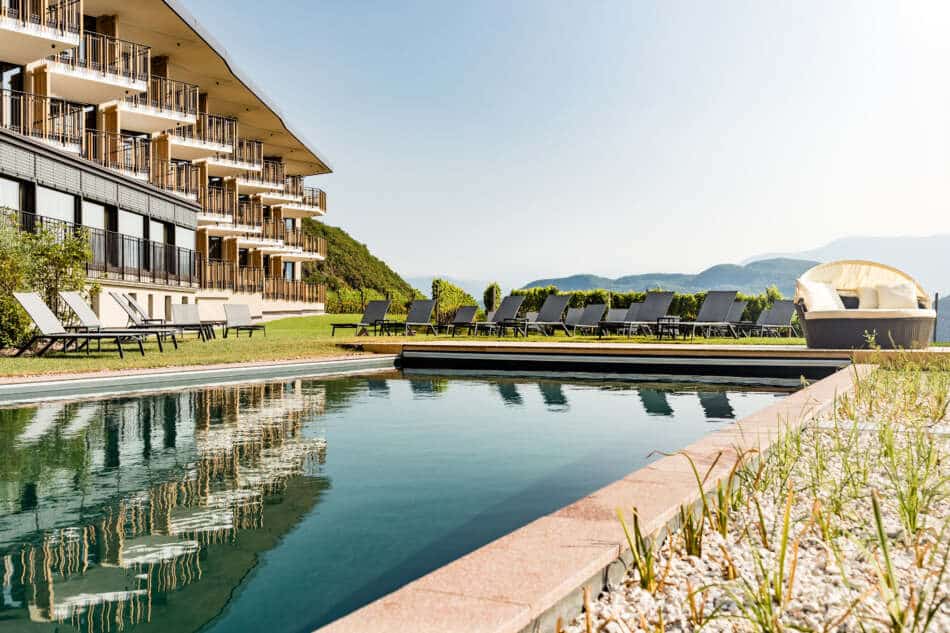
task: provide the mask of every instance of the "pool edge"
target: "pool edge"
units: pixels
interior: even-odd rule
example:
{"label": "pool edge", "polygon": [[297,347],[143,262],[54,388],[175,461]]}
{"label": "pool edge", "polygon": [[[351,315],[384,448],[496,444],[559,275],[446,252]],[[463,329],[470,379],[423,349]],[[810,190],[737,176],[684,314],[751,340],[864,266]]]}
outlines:
{"label": "pool edge", "polygon": [[[622,579],[630,551],[615,513],[618,508],[638,508],[644,532],[661,536],[677,525],[679,506],[696,504],[700,497],[692,470],[684,457],[677,455],[662,458],[553,513],[540,518],[460,558],[347,615],[316,630],[320,633],[342,633],[410,629],[417,633],[480,631],[495,633],[546,633],[553,630],[558,616],[569,622],[580,613],[585,588],[590,590],[592,598],[610,584]],[[715,463],[707,481],[706,490],[712,490],[720,479],[728,475],[737,449],[754,448],[766,452],[783,428],[797,425],[831,407],[836,396],[852,390],[855,376],[865,376],[873,367],[869,365],[849,365],[789,396],[706,436],[683,449],[703,472]]]}

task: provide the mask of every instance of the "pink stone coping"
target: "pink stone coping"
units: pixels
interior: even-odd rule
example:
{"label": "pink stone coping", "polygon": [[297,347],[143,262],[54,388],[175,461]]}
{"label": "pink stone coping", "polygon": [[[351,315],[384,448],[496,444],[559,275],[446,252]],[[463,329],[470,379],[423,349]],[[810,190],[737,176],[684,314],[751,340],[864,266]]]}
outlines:
{"label": "pink stone coping", "polygon": [[[594,596],[603,588],[612,566],[615,575],[623,571],[615,563],[630,550],[615,512],[621,507],[627,515],[637,507],[645,534],[660,532],[676,518],[681,505],[692,505],[700,500],[694,474],[683,455],[665,456],[580,500],[508,534],[317,630],[321,633],[364,633],[378,631],[411,631],[415,633],[517,633],[527,630],[553,630],[554,618],[563,614],[566,621],[580,613],[579,588],[589,586]],[[852,389],[855,377],[866,375],[872,368],[867,365],[852,365],[708,436],[685,448],[703,474],[722,453],[707,482],[707,492],[729,473],[738,450],[766,450],[784,428],[797,425],[831,407],[836,397]]]}

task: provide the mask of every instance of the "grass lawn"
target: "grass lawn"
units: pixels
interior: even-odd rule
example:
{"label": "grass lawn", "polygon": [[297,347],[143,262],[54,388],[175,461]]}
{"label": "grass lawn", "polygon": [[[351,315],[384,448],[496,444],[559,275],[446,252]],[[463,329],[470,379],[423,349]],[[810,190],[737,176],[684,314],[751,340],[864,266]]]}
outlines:
{"label": "grass lawn", "polygon": [[[278,360],[309,359],[359,353],[351,344],[375,340],[404,340],[403,337],[378,339],[353,336],[353,330],[342,330],[332,339],[330,324],[334,322],[356,322],[360,315],[327,315],[321,316],[288,318],[267,323],[266,337],[257,332],[252,339],[247,336],[220,338],[204,343],[189,333],[176,351],[168,344],[164,353],[159,353],[154,341],[146,344],[146,356],[139,355],[137,349],[128,346],[125,359],[119,359],[111,344],[104,343],[104,352],[89,355],[72,353],[66,355],[57,353],[41,358],[30,357],[14,358],[7,356],[0,357],[0,377],[140,368],[159,368],[163,367]],[[789,338],[702,339],[698,338],[691,343],[724,344],[803,344],[803,339]],[[529,337],[528,341],[597,342],[597,336],[578,336],[569,338],[562,335],[552,338],[535,334]],[[611,337],[613,342],[656,342],[652,337]],[[420,335],[411,340],[452,340],[446,336],[435,337]],[[453,340],[476,340],[472,337],[459,336]],[[494,337],[481,337],[477,340],[498,340]],[[687,345],[691,341],[676,341]]]}

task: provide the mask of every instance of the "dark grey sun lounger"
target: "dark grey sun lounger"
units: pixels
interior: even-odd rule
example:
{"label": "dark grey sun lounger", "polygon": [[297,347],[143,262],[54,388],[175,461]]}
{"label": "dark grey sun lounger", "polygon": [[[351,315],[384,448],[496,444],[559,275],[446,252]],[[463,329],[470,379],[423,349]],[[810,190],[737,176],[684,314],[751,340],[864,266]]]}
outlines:
{"label": "dark grey sun lounger", "polygon": [[485,331],[494,331],[503,332],[506,323],[512,323],[516,317],[525,299],[524,295],[510,295],[505,297],[500,305],[489,320],[482,322],[476,322],[474,328],[474,332],[477,336],[480,328]]}
{"label": "dark grey sun lounger", "polygon": [[369,335],[369,328],[373,328],[374,336],[385,320],[391,302],[388,298],[383,300],[375,300],[368,302],[363,315],[359,322],[355,323],[331,323],[331,336],[334,336],[336,329],[356,329],[356,336]]}
{"label": "dark grey sun lounger", "polygon": [[435,300],[415,300],[411,302],[405,322],[394,321],[385,323],[384,333],[395,333],[401,330],[403,334],[408,335],[414,334],[419,329],[423,329],[428,333],[437,334],[437,330],[431,322],[432,315],[435,305]]}
{"label": "dark grey sun lounger", "polygon": [[568,294],[550,294],[546,298],[539,312],[534,320],[529,319],[525,325],[525,334],[531,330],[536,330],[546,335],[550,335],[556,329],[561,329],[569,336],[570,332],[564,323],[562,318],[572,295]]}
{"label": "dark grey sun lounger", "polygon": [[172,325],[184,331],[196,331],[201,341],[206,341],[214,336],[211,332],[212,327],[208,324],[201,322],[197,304],[174,304],[171,306],[172,314]]}
{"label": "dark grey sun lounger", "polygon": [[225,322],[223,337],[227,339],[229,331],[233,330],[237,337],[242,330],[248,332],[249,339],[252,336],[254,331],[262,331],[266,337],[266,326],[262,323],[253,323],[248,305],[244,304],[224,304]]}
{"label": "dark grey sun lounger", "polygon": [[573,325],[573,332],[576,334],[578,330],[591,331],[589,332],[599,331],[602,320],[607,308],[605,304],[591,304],[586,306],[577,324]]}
{"label": "dark grey sun lounger", "polygon": [[63,352],[67,351],[68,343],[75,343],[78,352],[80,342],[84,342],[87,354],[90,352],[89,342],[93,341],[110,340],[114,341],[120,358],[125,358],[122,346],[122,341],[132,341],[138,345],[140,353],[144,356],[143,335],[136,333],[68,332],[56,316],[37,293],[13,293],[14,297],[32,319],[37,331],[26,344],[19,348],[14,356],[20,356],[37,341],[47,341],[46,345],[41,348],[35,355],[42,356],[58,341],[63,341]]}
{"label": "dark grey sun lounger", "polygon": [[653,330],[656,326],[659,319],[668,316],[668,312],[673,300],[674,294],[672,291],[652,291],[647,293],[644,301],[636,313],[636,317],[634,321],[627,324],[628,329],[634,333],[640,330],[645,330],[647,334],[652,334]]}
{"label": "dark grey sun lounger", "polygon": [[610,332],[623,332],[630,336],[636,328],[639,313],[643,307],[643,303],[631,303],[629,307],[625,309],[623,308],[609,309],[605,318],[601,321],[599,331],[600,335]]}
{"label": "dark grey sun lounger", "polygon": [[159,350],[164,352],[163,339],[169,336],[176,350],[178,346],[176,336],[177,332],[174,328],[164,327],[118,328],[109,328],[103,327],[98,317],[79,292],[75,291],[60,291],[59,295],[61,299],[72,311],[79,320],[79,324],[66,326],[66,330],[81,332],[97,332],[101,333],[139,335],[147,336],[155,335]]}
{"label": "dark grey sun lounger", "polygon": [[451,331],[453,338],[458,329],[468,329],[470,334],[475,324],[475,318],[478,310],[478,306],[460,306],[456,312],[452,322],[445,325],[441,326],[446,333]]}
{"label": "dark grey sun lounger", "polygon": [[750,331],[752,335],[769,336],[780,336],[783,332],[790,336],[797,333],[791,322],[795,311],[794,300],[776,300],[773,305],[762,312]]}
{"label": "dark grey sun lounger", "polygon": [[568,308],[564,321],[565,325],[569,328],[571,328],[579,322],[584,310],[583,308]]}
{"label": "dark grey sun lounger", "polygon": [[695,321],[680,323],[681,331],[686,331],[686,328],[690,328],[690,334],[694,336],[697,330],[707,337],[715,330],[728,330],[734,337],[736,334],[734,326],[727,320],[736,300],[737,291],[708,291]]}

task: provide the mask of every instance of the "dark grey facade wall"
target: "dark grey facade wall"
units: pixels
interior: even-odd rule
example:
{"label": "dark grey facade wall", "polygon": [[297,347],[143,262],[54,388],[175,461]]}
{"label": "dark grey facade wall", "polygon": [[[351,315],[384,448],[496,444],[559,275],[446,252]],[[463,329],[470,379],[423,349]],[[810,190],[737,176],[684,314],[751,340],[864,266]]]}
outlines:
{"label": "dark grey facade wall", "polygon": [[199,210],[198,206],[155,188],[138,182],[51,148],[31,139],[25,138],[0,128],[0,173],[75,195],[103,204],[112,205],[156,219],[190,229],[197,227],[196,215]]}

